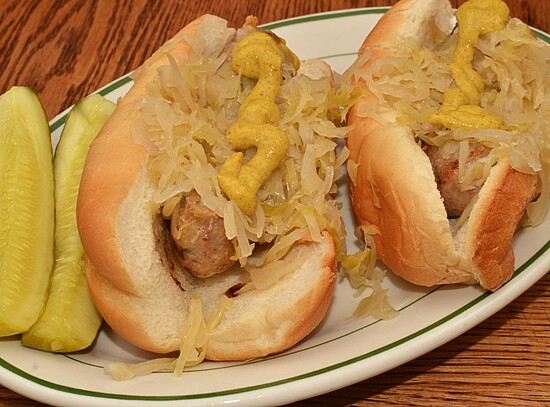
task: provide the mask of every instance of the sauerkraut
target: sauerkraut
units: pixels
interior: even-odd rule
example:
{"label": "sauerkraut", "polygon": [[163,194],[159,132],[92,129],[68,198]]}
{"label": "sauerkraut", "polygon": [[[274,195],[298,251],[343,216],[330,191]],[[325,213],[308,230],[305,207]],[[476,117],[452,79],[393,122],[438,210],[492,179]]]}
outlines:
{"label": "sauerkraut", "polygon": [[[292,246],[304,238],[320,242],[323,229],[329,231],[335,242],[340,262],[345,270],[347,264],[346,233],[339,203],[335,199],[339,182],[345,174],[343,165],[350,153],[344,142],[350,129],[344,125],[347,112],[361,93],[349,84],[339,82],[339,76],[318,75],[318,69],[310,75],[294,68],[290,57],[283,65],[283,81],[276,100],[281,116],[276,125],[286,133],[290,144],[287,155],[258,191],[256,209],[252,216],[246,216],[235,202],[228,200],[221,190],[217,178],[221,165],[235,153],[225,134],[236,120],[240,106],[257,83],[234,72],[231,67],[231,52],[238,40],[255,29],[245,25],[242,29],[227,32],[226,39],[207,46],[197,37],[190,38],[189,43],[193,49],[186,64],[180,65],[169,55],[171,63],[158,69],[158,80],[150,84],[145,95],[137,104],[137,119],[132,129],[133,140],[144,146],[149,155],[148,170],[156,192],[152,205],[152,212],[160,211],[165,218],[169,218],[174,207],[182,197],[194,190],[200,195],[203,204],[223,219],[226,237],[234,244],[237,262],[251,273],[251,282],[241,290],[265,289],[296,268],[282,260]],[[370,288],[369,293],[382,291],[379,284],[370,282],[383,276],[374,272],[370,261],[355,268]],[[247,262],[254,249],[265,251],[262,264]],[[245,163],[255,154],[254,148],[243,152]],[[360,255],[370,259],[372,249],[366,245]],[[380,298],[387,303],[385,292]]]}
{"label": "sauerkraut", "polygon": [[[228,129],[236,121],[238,109],[256,83],[231,71],[230,55],[236,41],[230,41],[233,34],[238,38],[248,33],[244,28],[234,34],[228,33],[227,41],[219,43],[219,47],[203,48],[200,40],[191,42],[193,50],[186,64],[178,66],[171,57],[172,64],[158,69],[159,80],[150,84],[147,93],[138,106],[140,119],[133,128],[133,139],[146,147],[150,157],[149,172],[157,189],[153,204],[158,208],[163,208],[163,215],[168,217],[176,199],[195,190],[201,197],[202,203],[223,219],[227,238],[233,242],[240,265],[246,268],[248,259],[256,245],[269,243],[271,247],[265,257],[267,263],[276,262],[282,258],[293,244],[308,234],[315,240],[320,239],[319,217],[337,233],[336,239],[341,240],[345,238],[341,215],[331,197],[337,190],[336,183],[342,175],[341,165],[345,158],[346,150],[339,153],[337,147],[347,134],[347,128],[337,126],[334,122],[341,122],[353,100],[351,88],[333,86],[332,79],[327,77],[313,79],[295,70],[290,62],[283,65],[283,82],[276,101],[282,118],[276,125],[285,132],[291,142],[287,156],[258,191],[258,204],[255,213],[249,217],[244,215],[236,204],[225,197],[218,184],[217,176],[220,166],[235,152],[225,136]],[[246,161],[255,153],[254,148],[244,152]]]}
{"label": "sauerkraut", "polygon": [[[454,30],[445,41],[430,48],[416,42],[411,42],[396,44],[396,51],[382,59],[371,59],[371,53],[367,52],[346,72],[347,80],[364,81],[369,90],[376,98],[376,102],[364,106],[358,115],[371,117],[387,126],[387,120],[377,112],[390,105],[396,113],[396,124],[409,127],[419,142],[439,146],[449,140],[461,142],[459,158],[459,181],[463,190],[477,187],[484,182],[496,161],[507,156],[512,167],[521,172],[539,175],[542,189],[538,198],[529,205],[524,225],[538,225],[547,213],[550,191],[550,46],[536,37],[525,24],[513,17],[503,30],[480,36],[472,66],[481,76],[484,82],[484,90],[480,93],[481,107],[489,112],[504,119],[506,130],[486,129],[467,130],[463,129],[448,129],[436,124],[430,124],[427,119],[440,108],[444,91],[454,85],[449,66],[456,46],[459,27]],[[479,142],[491,149],[488,155],[479,159],[475,165],[466,165],[469,143]]]}
{"label": "sauerkraut", "polygon": [[176,376],[180,376],[186,368],[199,364],[204,360],[208,344],[208,336],[209,332],[213,331],[223,317],[224,313],[232,307],[231,299],[224,296],[220,297],[220,301],[206,320],[203,314],[202,300],[197,296],[193,295],[189,304],[189,313],[187,317],[181,325],[179,334],[180,342],[180,351],[178,357],[160,357],[133,364],[120,362],[113,362],[105,367],[106,372],[111,375],[114,380],[121,381],[130,380],[137,376],[147,375],[154,372],[171,372]]}

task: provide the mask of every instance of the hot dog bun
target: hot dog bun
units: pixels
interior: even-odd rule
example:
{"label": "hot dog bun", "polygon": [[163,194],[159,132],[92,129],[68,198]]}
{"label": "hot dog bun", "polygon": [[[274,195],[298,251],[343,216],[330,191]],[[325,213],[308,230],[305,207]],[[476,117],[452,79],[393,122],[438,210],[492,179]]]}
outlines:
{"label": "hot dog bun", "polygon": [[[447,1],[431,0],[401,0],[387,12],[362,44],[357,62],[350,70],[357,86],[370,91],[351,110],[347,120],[355,126],[349,136],[350,162],[357,164],[356,171],[350,179],[351,200],[357,224],[375,225],[379,232],[373,236],[379,258],[394,272],[412,283],[425,286],[456,283],[478,283],[485,288],[495,290],[511,278],[514,270],[514,256],[512,248],[512,238],[528,205],[539,193],[539,177],[534,171],[520,172],[512,168],[508,156],[499,158],[479,191],[468,218],[461,226],[457,227],[450,221],[429,159],[412,129],[403,123],[392,104],[380,101],[361,74],[378,61],[404,52],[400,44],[416,44],[433,51],[454,29],[453,10]],[[377,106],[375,115],[361,113],[372,106]]]}
{"label": "hot dog bun", "polygon": [[[132,134],[136,117],[135,104],[141,100],[150,85],[159,80],[157,68],[170,64],[168,54],[177,65],[185,64],[193,51],[190,42],[200,42],[205,48],[227,39],[227,22],[217,17],[206,15],[191,23],[160,49],[139,69],[131,89],[118,103],[117,108],[90,148],[81,182],[77,210],[79,232],[86,254],[86,272],[89,286],[97,308],[114,331],[139,348],[158,353],[174,352],[180,349],[181,335],[179,329],[188,316],[191,297],[199,295],[205,317],[217,308],[220,298],[230,296],[232,305],[208,336],[206,359],[214,360],[246,360],[285,350],[307,336],[322,320],[330,304],[335,282],[336,254],[334,241],[329,233],[323,232],[320,237],[306,236],[293,246],[282,259],[292,269],[273,285],[264,289],[250,289],[235,293],[242,286],[251,281],[249,274],[237,263],[230,270],[209,278],[196,278],[179,266],[172,256],[167,229],[161,216],[152,211],[152,197],[157,191],[148,174],[148,153],[143,145],[136,143]],[[263,254],[257,253],[248,258],[248,264],[259,262]],[[316,75],[324,69],[317,66],[313,70]]]}

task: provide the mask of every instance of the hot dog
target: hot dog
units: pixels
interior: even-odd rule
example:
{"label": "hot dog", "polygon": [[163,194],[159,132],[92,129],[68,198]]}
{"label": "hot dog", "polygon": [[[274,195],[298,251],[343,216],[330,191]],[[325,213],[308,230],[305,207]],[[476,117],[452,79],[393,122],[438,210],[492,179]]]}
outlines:
{"label": "hot dog", "polygon": [[343,159],[336,152],[337,139],[345,137],[345,131],[336,127],[330,118],[338,116],[340,107],[330,67],[320,62],[300,62],[279,37],[257,27],[255,18],[249,18],[241,29],[228,28],[225,20],[207,14],[188,25],[154,54],[134,75],[133,87],[117,104],[115,111],[92,144],[87,157],[78,197],[77,214],[79,231],[86,254],[88,284],[97,307],[110,327],[132,344],[155,353],[192,352],[194,360],[246,360],[285,350],[307,336],[322,320],[331,301],[335,283],[336,251],[344,234],[339,207],[332,198]]}
{"label": "hot dog", "polygon": [[347,115],[354,128],[348,137],[350,186],[353,210],[357,223],[376,227],[373,237],[379,258],[394,272],[412,283],[427,286],[456,283],[478,283],[486,289],[495,290],[511,278],[514,268],[512,239],[518,227],[539,224],[544,217],[548,207],[550,163],[548,124],[550,50],[546,44],[536,38],[526,25],[510,16],[506,4],[500,0],[469,0],[455,12],[448,2],[435,0],[401,0],[386,13],[363,42],[357,60],[347,73],[349,80],[366,92]]}

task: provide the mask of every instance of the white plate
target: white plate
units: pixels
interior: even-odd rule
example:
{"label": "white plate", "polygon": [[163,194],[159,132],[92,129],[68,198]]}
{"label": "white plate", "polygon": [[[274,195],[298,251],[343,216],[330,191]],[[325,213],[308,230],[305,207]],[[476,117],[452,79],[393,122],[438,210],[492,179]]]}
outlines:
{"label": "white plate", "polygon": [[[354,320],[350,316],[358,300],[345,280],[339,283],[327,318],[315,332],[295,347],[281,355],[245,363],[222,363],[206,362],[176,378],[167,373],[158,373],[126,382],[116,382],[104,373],[103,366],[112,361],[137,362],[147,355],[129,345],[106,328],[102,328],[94,346],[86,351],[68,355],[51,354],[22,347],[17,338],[0,339],[0,383],[27,397],[55,405],[110,406],[156,404],[186,406],[212,404],[239,403],[243,405],[279,405],[329,392],[377,375],[409,361],[451,340],[503,308],[541,278],[550,268],[550,215],[540,227],[521,230],[514,238],[517,270],[512,280],[495,293],[490,294],[476,287],[460,286],[425,289],[412,286],[389,274],[384,285],[390,288],[390,302],[400,310],[400,315],[391,321],[377,321],[372,319]],[[267,25],[288,41],[289,46],[302,58],[324,58],[340,73],[352,62],[363,38],[378,20],[385,9],[377,8],[325,13],[272,23]],[[113,100],[124,94],[131,84],[126,76],[103,89],[99,92]],[[55,139],[59,137],[67,112],[63,112],[51,123]],[[349,231],[354,231],[345,190],[341,191],[345,205],[344,211]],[[536,32],[549,42],[547,34]]]}

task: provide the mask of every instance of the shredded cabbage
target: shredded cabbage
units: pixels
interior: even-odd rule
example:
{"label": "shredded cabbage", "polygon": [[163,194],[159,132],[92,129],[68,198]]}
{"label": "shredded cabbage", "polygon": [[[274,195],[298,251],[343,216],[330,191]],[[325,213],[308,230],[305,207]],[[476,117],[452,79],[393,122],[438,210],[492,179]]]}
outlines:
{"label": "shredded cabbage", "polygon": [[179,329],[180,347],[180,353],[175,362],[174,371],[174,376],[180,376],[183,372],[184,368],[194,366],[200,363],[204,360],[206,353],[208,333],[206,322],[203,315],[202,306],[202,301],[193,293],[189,306],[189,314]]}
{"label": "shredded cabbage", "polygon": [[204,319],[202,308],[202,301],[195,293],[190,300],[188,316],[181,326],[179,331],[180,345],[179,357],[174,357],[156,358],[133,364],[118,362],[113,362],[105,367],[105,371],[112,376],[113,380],[121,381],[130,380],[137,376],[146,375],[155,372],[171,372],[176,376],[180,376],[185,368],[191,367],[201,363],[205,357],[208,344],[208,334],[214,330],[225,314],[232,306],[232,300],[222,295],[218,304],[212,311],[208,319]]}
{"label": "shredded cabbage", "polygon": [[[146,94],[137,104],[138,119],[132,129],[133,140],[144,147],[149,155],[148,170],[156,192],[152,203],[154,211],[160,210],[167,219],[181,196],[196,190],[203,204],[224,219],[225,234],[235,247],[235,259],[250,272],[252,284],[248,284],[246,289],[262,289],[274,283],[293,267],[282,260],[294,244],[305,238],[319,241],[322,230],[329,230],[335,242],[343,268],[347,267],[346,257],[345,229],[339,206],[333,198],[337,191],[337,184],[344,175],[343,165],[350,154],[344,142],[350,128],[343,124],[348,111],[360,95],[359,91],[349,84],[340,82],[340,76],[313,78],[296,71],[290,62],[283,65],[283,82],[276,101],[282,116],[276,125],[286,133],[290,143],[287,156],[257,192],[258,205],[253,216],[246,216],[234,202],[227,199],[218,185],[217,174],[220,167],[234,152],[225,135],[232,124],[236,121],[239,108],[255,85],[254,81],[234,73],[230,65],[230,54],[235,43],[229,36],[226,41],[220,41],[218,47],[205,48],[202,42],[192,40],[190,44],[194,50],[186,63],[179,67],[170,56],[170,64],[158,68],[158,79],[148,86]],[[247,263],[254,250],[266,246],[263,264]],[[357,274],[363,274],[365,282],[375,278],[365,266],[358,268]],[[249,160],[256,151],[251,149],[244,152],[244,161]],[[236,31],[235,36],[239,39],[248,33],[244,28]],[[370,247],[365,247],[360,256],[370,256]]]}
{"label": "shredded cabbage", "polygon": [[480,129],[469,131],[461,129],[450,130],[427,122],[427,118],[439,108],[445,90],[451,86],[453,81],[448,67],[455,49],[459,27],[446,40],[430,49],[417,43],[398,44],[396,53],[381,59],[371,59],[370,52],[366,52],[346,73],[346,81],[364,81],[370,92],[376,96],[377,102],[363,108],[358,114],[371,117],[387,125],[387,120],[381,117],[380,110],[391,106],[397,113],[396,124],[409,127],[420,142],[440,146],[448,140],[479,142],[491,148],[489,155],[480,159],[475,165],[466,165],[466,144],[461,144],[461,153],[459,157],[459,171],[464,190],[478,186],[484,182],[496,160],[507,156],[512,167],[521,172],[538,175],[541,181],[542,191],[539,198],[528,206],[526,225],[538,225],[548,211],[550,182],[550,46],[535,37],[526,24],[512,17],[504,30],[483,35],[479,40],[473,63],[475,69],[483,78],[485,87],[481,95],[481,106],[490,112],[503,118],[509,130]]}
{"label": "shredded cabbage", "polygon": [[[255,81],[236,75],[230,67],[230,56],[234,41],[221,42],[219,47],[192,53],[187,62],[179,67],[171,57],[171,63],[158,69],[158,80],[150,84],[145,95],[138,103],[139,122],[133,128],[133,140],[145,147],[149,155],[149,174],[157,188],[153,204],[168,218],[178,198],[194,189],[201,197],[201,202],[224,219],[226,237],[233,242],[238,260],[243,267],[247,267],[247,260],[256,246],[268,243],[272,246],[265,257],[266,266],[281,259],[291,246],[307,235],[317,239],[323,227],[319,222],[320,218],[339,233],[333,237],[340,241],[345,239],[342,217],[334,211],[333,195],[337,192],[337,181],[344,175],[341,166],[349,153],[347,149],[337,149],[346,136],[349,128],[341,125],[358,94],[351,86],[334,86],[331,78],[326,77],[313,79],[296,71],[289,62],[283,65],[283,82],[276,101],[282,117],[277,124],[288,136],[290,143],[288,155],[259,190],[257,211],[251,216],[245,216],[234,202],[228,201],[220,189],[217,179],[218,168],[234,153],[224,134],[235,121],[239,107],[255,85]],[[246,161],[256,152],[251,149],[244,152]],[[246,35],[242,29],[237,31],[236,36]],[[204,45],[191,43],[197,48]]]}

